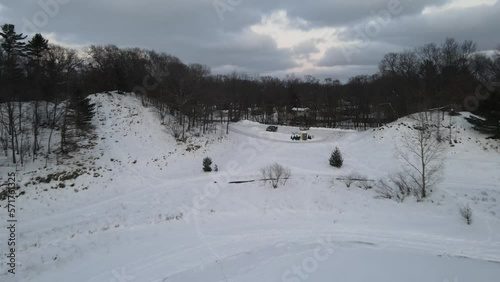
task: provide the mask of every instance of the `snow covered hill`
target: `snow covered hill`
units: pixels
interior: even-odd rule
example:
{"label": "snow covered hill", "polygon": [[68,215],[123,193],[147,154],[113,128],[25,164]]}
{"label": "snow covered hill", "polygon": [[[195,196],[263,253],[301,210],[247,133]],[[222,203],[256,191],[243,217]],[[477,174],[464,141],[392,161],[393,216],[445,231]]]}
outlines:
{"label": "snow covered hill", "polygon": [[[309,131],[315,138],[309,142],[290,141],[289,136],[299,128],[280,127],[276,133],[265,132],[266,125],[245,121],[231,125],[229,135],[219,129],[217,134],[189,138],[186,143],[178,143],[159,120],[153,108],[145,108],[135,96],[112,93],[91,95],[97,106],[96,124],[98,143],[94,148],[59,165],[43,169],[28,167],[19,173],[22,189],[26,194],[18,198],[17,264],[15,277],[8,275],[5,262],[0,265],[0,281],[128,281],[387,281],[497,281],[500,276],[500,153],[498,141],[489,140],[472,129],[462,116],[452,117],[454,147],[447,146],[444,179],[425,202],[417,202],[411,198],[402,203],[377,198],[374,189],[360,189],[354,184],[349,187],[334,178],[357,172],[376,180],[398,169],[399,164],[394,155],[394,146],[404,132],[411,130],[411,120],[406,118],[378,129],[363,132],[314,128]],[[263,181],[244,182],[261,178],[260,168],[275,162],[290,168],[292,175],[285,185],[274,189]],[[327,160],[337,145],[345,156],[343,169],[333,169]],[[459,213],[459,205],[470,204],[474,213],[474,222],[471,226],[465,224]],[[62,172],[79,176],[47,183],[38,179]],[[220,171],[208,173],[202,172],[202,158],[209,156]],[[0,251],[6,250],[6,232],[0,232]],[[7,220],[4,203],[0,202],[2,224]],[[229,184],[235,180],[246,183]]]}

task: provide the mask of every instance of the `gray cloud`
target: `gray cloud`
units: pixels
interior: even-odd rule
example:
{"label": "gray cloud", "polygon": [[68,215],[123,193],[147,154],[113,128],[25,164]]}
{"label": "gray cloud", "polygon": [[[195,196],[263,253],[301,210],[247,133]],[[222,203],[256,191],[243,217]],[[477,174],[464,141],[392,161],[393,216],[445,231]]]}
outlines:
{"label": "gray cloud", "polygon": [[244,69],[250,72],[266,72],[292,68],[298,65],[292,59],[292,51],[285,49],[278,49],[275,42],[270,36],[258,35],[254,33],[242,33],[224,37],[225,40],[218,40],[211,43],[206,43],[202,47],[205,52],[192,55],[195,61],[210,65],[234,65]]}
{"label": "gray cloud", "polygon": [[293,47],[293,53],[297,55],[309,55],[309,54],[318,52],[319,50],[316,44],[316,40],[308,40],[300,43]]}
{"label": "gray cloud", "polygon": [[334,47],[327,50],[323,58],[318,62],[318,66],[330,67],[335,66],[362,65],[377,65],[381,60],[385,54],[392,52],[396,52],[401,50],[401,46],[394,45],[375,41],[373,42],[369,42],[362,48],[354,44],[346,44],[341,47]]}
{"label": "gray cloud", "polygon": [[[489,50],[500,44],[500,38],[498,38],[498,26],[500,26],[500,3],[498,0],[494,6],[481,6],[465,9],[454,9],[445,11],[441,13],[427,14],[422,14],[393,20],[386,27],[380,26],[380,32],[375,36],[368,36],[368,41],[382,41],[396,45],[403,46],[416,47],[433,42],[438,43],[443,42],[446,37],[453,37],[460,41],[467,40],[472,40],[476,42],[480,50]],[[352,26],[343,31],[339,36],[341,40],[349,41],[360,37],[360,31],[366,35],[367,22],[365,22]]]}
{"label": "gray cloud", "polygon": [[[149,48],[170,53],[189,63],[197,62],[209,65],[216,71],[237,70],[250,72],[283,74],[297,65],[292,58],[298,57],[308,59],[310,54],[318,51],[316,41],[306,40],[290,49],[280,49],[272,38],[252,32],[249,27],[261,22],[263,16],[283,9],[291,19],[299,19],[293,27],[304,30],[321,27],[337,27],[343,30],[339,35],[339,45],[351,46],[356,35],[354,27],[362,27],[375,11],[388,10],[388,4],[395,0],[322,0],[306,2],[300,0],[274,1],[260,0],[242,1],[215,0],[219,3],[238,3],[223,14],[222,21],[214,7],[214,0],[169,1],[159,0],[136,1],[132,0],[37,0],[10,1],[0,0],[0,21],[14,23],[20,31],[53,33],[58,40],[77,45],[113,43],[120,46]],[[441,42],[446,37],[455,37],[460,40],[471,39],[477,42],[480,49],[490,49],[499,43],[497,37],[500,11],[498,2],[494,7],[481,7],[451,10],[441,15],[433,14],[425,15],[421,12],[430,5],[440,6],[451,0],[424,0],[418,1],[400,0],[401,12],[391,16],[391,22],[374,37],[369,39],[370,44],[352,56],[352,60],[346,60],[339,48],[331,48],[320,61],[315,63],[318,67],[304,70],[312,75],[344,77],[357,74],[375,72],[377,64],[383,54],[421,45],[430,42]],[[45,9],[38,3],[50,3]]]}
{"label": "gray cloud", "polygon": [[393,15],[396,18],[409,15],[420,14],[425,7],[439,5],[449,2],[451,0],[421,0],[417,1],[409,0],[372,0],[368,1],[358,0],[345,1],[341,0],[318,0],[313,3],[301,1],[290,1],[289,8],[287,9],[292,17],[299,17],[310,22],[310,26],[320,27],[329,26],[343,26],[361,21],[366,18],[371,16],[373,11],[376,13],[382,10],[387,10],[389,5],[397,5],[403,8],[401,12]]}

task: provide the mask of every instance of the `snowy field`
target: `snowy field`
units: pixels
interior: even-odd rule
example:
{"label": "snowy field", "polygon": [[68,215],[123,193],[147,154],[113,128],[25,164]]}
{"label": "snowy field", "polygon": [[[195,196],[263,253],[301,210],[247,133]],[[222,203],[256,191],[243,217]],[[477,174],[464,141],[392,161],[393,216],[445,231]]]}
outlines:
{"label": "snowy field", "polygon": [[[295,127],[280,127],[276,133],[265,132],[266,126],[247,121],[231,124],[229,136],[220,130],[216,134],[191,138],[185,143],[177,143],[151,108],[144,108],[134,96],[98,94],[91,97],[97,105],[96,127],[99,141],[96,147],[70,159],[65,166],[54,165],[44,169],[28,167],[20,172],[21,189],[27,193],[18,198],[17,264],[15,276],[7,275],[7,264],[0,264],[0,281],[33,282],[73,281],[77,282],[228,281],[248,282],[265,281],[340,281],[491,282],[500,280],[500,144],[474,131],[462,116],[453,117],[455,146],[447,146],[444,179],[424,202],[409,197],[402,203],[377,198],[374,189],[364,190],[353,185],[349,187],[334,179],[357,171],[374,180],[398,169],[399,163],[394,155],[395,144],[408,129],[409,119],[402,119],[379,129],[362,132],[312,128],[313,141],[290,141],[290,133],[300,131]],[[275,189],[260,181],[238,184],[228,182],[260,179],[260,168],[277,162],[291,169],[292,175],[285,185]],[[63,182],[65,188],[51,189],[57,182],[24,185],[37,176],[79,169],[85,171],[84,175]],[[345,156],[343,169],[332,168],[327,160],[337,145]],[[467,226],[459,213],[459,205],[469,204],[474,211],[473,224]],[[201,163],[208,155],[219,168],[219,172],[203,173]],[[6,232],[0,232],[0,251],[6,250]],[[2,225],[7,219],[4,202],[0,202]]]}

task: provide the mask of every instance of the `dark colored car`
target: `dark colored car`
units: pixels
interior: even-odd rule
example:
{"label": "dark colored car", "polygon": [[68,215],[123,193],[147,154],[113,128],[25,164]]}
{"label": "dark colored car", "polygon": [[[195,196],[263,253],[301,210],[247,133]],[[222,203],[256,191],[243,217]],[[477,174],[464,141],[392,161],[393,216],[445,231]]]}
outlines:
{"label": "dark colored car", "polygon": [[271,132],[276,132],[278,128],[277,126],[268,126],[266,130],[266,131]]}

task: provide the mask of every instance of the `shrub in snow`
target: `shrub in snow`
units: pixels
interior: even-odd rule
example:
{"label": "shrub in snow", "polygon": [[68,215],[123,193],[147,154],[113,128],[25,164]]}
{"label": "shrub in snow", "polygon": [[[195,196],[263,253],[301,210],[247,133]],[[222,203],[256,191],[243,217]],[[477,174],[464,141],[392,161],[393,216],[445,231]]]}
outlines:
{"label": "shrub in snow", "polygon": [[261,169],[262,177],[265,182],[270,181],[272,185],[273,188],[278,188],[279,183],[280,184],[285,185],[287,180],[291,175],[291,173],[290,169],[283,166],[277,163],[272,164]]}
{"label": "shrub in snow", "polygon": [[371,189],[373,188],[373,184],[372,180],[365,179],[367,180],[360,180],[359,182],[360,184],[360,188],[367,190]]}
{"label": "shrub in snow", "polygon": [[392,199],[398,202],[403,202],[406,197],[412,195],[419,196],[420,188],[412,186],[412,179],[408,175],[403,172],[400,172],[389,176],[388,179],[383,179],[379,180],[376,186],[376,191],[380,198]]}
{"label": "shrub in snow", "polygon": [[338,179],[339,180],[344,183],[347,187],[348,189],[355,180],[350,178],[349,176],[345,176]]}
{"label": "shrub in snow", "polygon": [[175,139],[179,139],[181,137],[182,131],[182,127],[175,121],[171,121],[168,126],[168,128],[171,132],[173,136]]}
{"label": "shrub in snow", "polygon": [[343,182],[349,188],[354,182],[358,182],[360,184],[359,187],[367,190],[372,188],[371,182],[366,175],[361,174],[356,172],[353,172],[349,174],[336,179]]}
{"label": "shrub in snow", "polygon": [[465,220],[468,225],[471,225],[472,221],[472,210],[468,204],[467,205],[461,206],[460,209],[460,213],[461,215]]}
{"label": "shrub in snow", "polygon": [[374,181],[369,179],[368,178],[366,175],[355,172],[352,173],[348,175],[348,177],[353,180],[359,183],[358,187],[367,190],[373,188],[372,182]]}
{"label": "shrub in snow", "polygon": [[403,202],[405,195],[394,186],[391,182],[384,179],[381,179],[377,184],[376,192],[377,192],[379,198],[390,199],[394,200],[398,202]]}
{"label": "shrub in snow", "polygon": [[215,163],[214,167],[214,171],[217,172],[218,171],[218,167]]}
{"label": "shrub in snow", "polygon": [[211,158],[207,157],[203,159],[203,171],[206,172],[210,172],[212,171],[211,164],[212,166],[212,162]]}
{"label": "shrub in snow", "polygon": [[341,168],[343,164],[343,160],[342,155],[338,147],[336,147],[334,151],[332,153],[329,160],[331,166],[333,166],[337,168]]}

